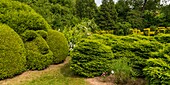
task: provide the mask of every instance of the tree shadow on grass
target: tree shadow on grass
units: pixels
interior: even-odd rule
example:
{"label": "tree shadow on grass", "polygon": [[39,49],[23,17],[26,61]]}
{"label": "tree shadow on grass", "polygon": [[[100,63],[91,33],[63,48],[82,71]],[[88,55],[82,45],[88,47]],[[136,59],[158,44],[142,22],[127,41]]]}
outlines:
{"label": "tree shadow on grass", "polygon": [[70,65],[69,61],[65,64],[63,64],[65,65],[61,67],[60,72],[63,76],[67,77],[78,78],[84,78],[79,76],[78,76],[74,74],[74,72],[70,69]]}

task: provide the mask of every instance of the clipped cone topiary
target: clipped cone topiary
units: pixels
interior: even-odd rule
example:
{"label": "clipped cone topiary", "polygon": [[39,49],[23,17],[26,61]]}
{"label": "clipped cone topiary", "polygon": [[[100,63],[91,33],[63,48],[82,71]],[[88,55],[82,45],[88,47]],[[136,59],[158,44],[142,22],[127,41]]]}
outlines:
{"label": "clipped cone topiary", "polygon": [[49,30],[48,33],[47,42],[49,46],[51,51],[52,51],[54,55],[54,59],[53,62],[56,63],[62,63],[60,62],[64,61],[68,54],[68,44],[66,39],[64,35],[64,34],[61,33],[57,31],[53,30]]}
{"label": "clipped cone topiary", "polygon": [[26,60],[25,51],[24,45],[22,40],[18,34],[12,29],[8,26],[3,24],[0,24],[0,79],[8,78],[9,77],[13,77],[14,75],[22,73],[25,69]]}

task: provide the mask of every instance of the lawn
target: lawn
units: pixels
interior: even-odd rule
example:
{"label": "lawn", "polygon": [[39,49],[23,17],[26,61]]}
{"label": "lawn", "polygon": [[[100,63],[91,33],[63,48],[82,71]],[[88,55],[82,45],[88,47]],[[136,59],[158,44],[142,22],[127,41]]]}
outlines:
{"label": "lawn", "polygon": [[10,79],[2,80],[0,81],[0,85],[90,85],[84,80],[86,79],[82,78],[74,76],[74,75],[69,68],[69,66],[68,62],[70,59],[71,58],[67,58],[65,62],[61,64],[57,65],[52,65],[48,68],[44,70],[40,71],[29,71],[22,73],[24,74],[19,75],[16,77]]}

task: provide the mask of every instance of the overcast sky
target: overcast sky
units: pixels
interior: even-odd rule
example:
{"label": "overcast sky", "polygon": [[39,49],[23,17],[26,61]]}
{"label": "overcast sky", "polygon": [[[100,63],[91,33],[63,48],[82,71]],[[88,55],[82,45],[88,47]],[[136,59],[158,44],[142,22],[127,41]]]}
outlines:
{"label": "overcast sky", "polygon": [[[95,1],[97,5],[97,6],[101,5],[101,1],[103,0],[95,0]],[[119,0],[114,0],[112,1],[117,2]]]}
{"label": "overcast sky", "polygon": [[[97,6],[101,5],[101,1],[103,0],[95,0],[95,1],[97,5]],[[119,0],[114,0],[112,1],[117,2]],[[168,4],[170,4],[170,1],[168,1]]]}

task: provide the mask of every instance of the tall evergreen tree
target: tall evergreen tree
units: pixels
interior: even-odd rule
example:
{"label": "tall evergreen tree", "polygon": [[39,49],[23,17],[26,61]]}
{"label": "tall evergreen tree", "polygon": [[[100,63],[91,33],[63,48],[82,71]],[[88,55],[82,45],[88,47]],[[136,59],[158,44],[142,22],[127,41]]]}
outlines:
{"label": "tall evergreen tree", "polygon": [[126,1],[128,0],[120,0],[116,3],[115,7],[118,13],[119,20],[117,21],[122,22],[124,22],[126,20],[127,14],[130,10],[131,10],[128,2]]}
{"label": "tall evergreen tree", "polygon": [[76,15],[81,18],[87,18],[91,19],[95,17],[97,9],[97,6],[94,0],[77,0],[76,3]]}
{"label": "tall evergreen tree", "polygon": [[114,4],[113,0],[102,0],[102,4],[99,9],[99,11],[96,18],[96,22],[100,28],[100,29],[105,30],[113,30],[115,27],[117,21],[117,17],[118,15],[115,8],[115,4]]}

